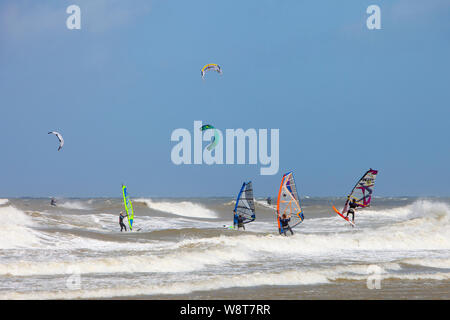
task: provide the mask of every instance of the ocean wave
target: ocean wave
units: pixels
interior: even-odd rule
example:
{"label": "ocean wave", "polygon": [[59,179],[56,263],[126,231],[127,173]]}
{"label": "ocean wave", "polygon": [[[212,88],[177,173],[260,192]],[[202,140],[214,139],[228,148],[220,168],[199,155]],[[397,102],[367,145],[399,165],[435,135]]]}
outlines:
{"label": "ocean wave", "polygon": [[187,201],[176,202],[162,201],[154,201],[150,199],[136,199],[135,202],[141,202],[146,204],[148,208],[155,210],[164,212],[176,215],[195,218],[218,218],[218,214],[213,211],[204,207],[202,205]]}
{"label": "ocean wave", "polygon": [[39,244],[39,238],[31,228],[34,224],[31,218],[22,211],[12,206],[0,208],[0,219],[3,221],[0,225],[0,249],[7,249],[29,247],[34,247]]}
{"label": "ocean wave", "polygon": [[218,275],[210,277],[199,277],[188,280],[165,283],[152,283],[130,286],[112,286],[95,289],[66,290],[33,292],[26,293],[14,292],[0,294],[0,299],[77,299],[96,298],[146,296],[168,294],[186,294],[197,291],[207,291],[238,287],[277,286],[287,286],[310,285],[327,284],[342,280],[359,281],[368,281],[368,276],[373,274],[374,266],[379,270],[378,280],[382,281],[387,279],[400,280],[433,280],[444,281],[450,279],[450,273],[425,273],[405,274],[390,271],[389,266],[384,265],[349,265],[344,266],[325,268],[313,268],[309,270],[285,270],[277,272],[257,272],[240,274]]}
{"label": "ocean wave", "polygon": [[[268,208],[273,209],[275,210],[276,208],[276,202],[275,200],[275,204],[273,204],[269,205],[266,200],[262,201],[263,200],[255,200],[255,203],[258,205]],[[273,201],[272,203],[274,203]]]}
{"label": "ocean wave", "polygon": [[427,258],[427,259],[414,258],[410,258],[408,259],[404,259],[399,262],[412,265],[417,265],[426,267],[437,268],[450,269],[450,259],[447,258],[441,259],[436,258],[432,259]]}
{"label": "ocean wave", "polygon": [[449,216],[450,208],[446,203],[438,202],[434,202],[427,200],[417,200],[411,204],[401,207],[397,207],[383,210],[370,208],[356,212],[363,217],[367,217],[371,216],[376,217],[386,217],[396,219],[410,219],[428,217],[434,218],[439,217]]}
{"label": "ocean wave", "polygon": [[58,203],[57,202],[57,206],[68,209],[83,210],[88,210],[92,209],[81,202],[75,201],[66,201],[68,202]]}
{"label": "ocean wave", "polygon": [[243,234],[235,237],[221,236],[205,239],[187,239],[180,242],[180,246],[196,243],[213,243],[223,246],[238,247],[242,249],[265,252],[273,254],[294,255],[321,255],[325,253],[334,254],[347,250],[380,251],[391,251],[400,250],[404,251],[419,250],[450,250],[449,220],[450,210],[447,205],[440,203],[419,203],[405,208],[400,208],[400,213],[410,217],[419,217],[384,225],[376,228],[357,229],[350,232],[306,233],[297,232],[292,236],[286,237],[270,234],[266,235],[256,234]]}
{"label": "ocean wave", "polygon": [[0,264],[0,275],[24,276],[43,275],[71,274],[76,269],[79,274],[98,273],[132,273],[136,272],[161,273],[191,272],[203,269],[207,266],[214,265],[230,264],[239,261],[246,261],[250,259],[249,255],[241,251],[226,249],[213,249],[209,250],[184,250],[183,252],[175,251],[162,256],[156,255],[146,255],[119,257],[97,258],[88,258],[81,261],[51,261],[45,262],[25,261],[21,261],[5,264]]}
{"label": "ocean wave", "polygon": [[75,290],[71,291],[67,290],[63,291],[23,293],[14,292],[3,294],[0,293],[0,299],[76,299],[97,298],[146,295],[169,294],[185,294],[196,291],[211,290],[234,287],[251,287],[261,285],[290,285],[326,283],[328,282],[326,278],[319,274],[309,273],[299,273],[293,272],[296,278],[288,273],[271,274],[256,272],[257,273],[228,276],[219,276],[209,279],[194,280],[163,284],[153,284],[137,286],[121,286],[89,290]]}
{"label": "ocean wave", "polygon": [[9,199],[0,199],[0,206],[3,205],[7,204],[9,201]]}

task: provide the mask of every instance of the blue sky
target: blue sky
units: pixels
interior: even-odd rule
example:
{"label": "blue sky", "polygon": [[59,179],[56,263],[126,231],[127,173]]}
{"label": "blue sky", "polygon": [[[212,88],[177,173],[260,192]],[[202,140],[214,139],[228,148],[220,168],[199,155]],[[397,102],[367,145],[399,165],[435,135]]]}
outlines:
{"label": "blue sky", "polygon": [[[377,195],[449,196],[450,45],[450,2],[440,0],[356,1],[161,1],[129,1],[103,0],[37,1],[5,0],[0,3],[0,197],[37,196],[85,197],[120,196],[122,182],[127,184],[130,194],[138,196],[231,196],[237,193],[243,180],[253,180],[256,196],[275,195],[283,172],[293,170],[301,196],[344,196],[362,173],[370,167],[379,170],[376,188]],[[280,128],[280,171],[274,176],[259,176],[259,165],[206,166],[175,166],[170,160],[172,130],[179,128],[192,129],[194,119],[220,128]],[[373,3],[381,7],[382,30],[368,30],[366,8]],[[68,30],[66,8],[73,3],[81,7],[81,30]],[[213,62],[222,65],[223,75],[208,74],[205,82],[200,77],[201,66]],[[65,140],[64,150],[57,152],[57,138],[46,134],[52,130],[61,131]]]}

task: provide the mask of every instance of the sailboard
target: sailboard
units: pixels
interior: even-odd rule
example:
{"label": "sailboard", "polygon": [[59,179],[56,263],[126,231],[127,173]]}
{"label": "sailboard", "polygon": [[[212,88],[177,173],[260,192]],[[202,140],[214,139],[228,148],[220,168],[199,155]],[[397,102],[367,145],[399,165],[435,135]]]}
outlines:
{"label": "sailboard", "polygon": [[244,182],[240,190],[236,199],[236,203],[234,209],[233,225],[236,226],[238,225],[238,215],[241,215],[244,219],[243,223],[245,224],[254,221],[256,217],[255,212],[255,206],[253,193],[252,182],[251,181],[247,182]]}
{"label": "sailboard", "polygon": [[293,228],[303,222],[304,218],[303,211],[301,207],[300,202],[298,195],[296,186],[293,175],[293,172],[289,172],[283,175],[283,176],[278,194],[277,205],[277,219],[279,232],[280,234],[284,232],[280,220],[285,213],[286,218],[291,218],[290,227]]}
{"label": "sailboard", "polygon": [[340,213],[338,209],[333,205],[332,207],[335,212],[341,217],[352,225],[353,227],[356,226],[354,222],[352,222],[349,218],[344,216],[344,215]]}
{"label": "sailboard", "polygon": [[372,199],[372,195],[378,170],[373,170],[371,167],[358,181],[353,188],[351,192],[347,197],[342,213],[333,205],[333,210],[340,216],[354,226],[356,225],[348,219],[350,218],[344,216],[348,211],[350,202],[354,199],[358,206],[359,207],[364,208],[369,207]]}
{"label": "sailboard", "polygon": [[125,209],[127,214],[127,218],[129,225],[130,231],[132,231],[133,222],[134,218],[134,214],[132,204],[127,192],[127,187],[123,185],[122,184],[123,197]]}

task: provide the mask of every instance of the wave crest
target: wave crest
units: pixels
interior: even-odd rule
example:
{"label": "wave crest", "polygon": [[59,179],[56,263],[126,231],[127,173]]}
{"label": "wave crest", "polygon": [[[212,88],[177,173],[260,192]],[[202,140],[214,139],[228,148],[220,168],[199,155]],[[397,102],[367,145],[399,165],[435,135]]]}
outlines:
{"label": "wave crest", "polygon": [[135,202],[141,202],[146,204],[148,208],[155,210],[177,215],[182,216],[196,218],[218,218],[218,214],[213,211],[198,204],[192,202],[186,201],[177,202],[161,201],[156,201],[149,199],[136,199]]}

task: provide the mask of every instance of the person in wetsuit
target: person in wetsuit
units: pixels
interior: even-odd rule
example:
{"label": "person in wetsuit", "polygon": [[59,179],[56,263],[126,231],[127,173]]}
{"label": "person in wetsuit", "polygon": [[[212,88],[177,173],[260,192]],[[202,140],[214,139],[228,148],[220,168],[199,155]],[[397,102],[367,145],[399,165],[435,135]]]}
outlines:
{"label": "person in wetsuit", "polygon": [[235,229],[237,227],[238,231],[241,227],[245,230],[244,221],[244,216],[243,218],[241,214],[237,214],[236,210],[233,210],[234,214],[234,222],[233,224]]}
{"label": "person in wetsuit", "polygon": [[119,217],[119,224],[121,228],[120,232],[121,230],[121,233],[124,228],[125,230],[126,232],[127,230],[127,229],[124,223],[123,224],[123,220],[125,216],[124,214],[123,216],[123,211],[121,211]]}
{"label": "person in wetsuit", "polygon": [[348,215],[351,214],[352,214],[352,222],[354,222],[355,213],[356,209],[359,205],[356,202],[355,198],[353,198],[351,202],[349,204],[349,209],[348,209],[346,217],[348,218]]}
{"label": "person in wetsuit", "polygon": [[245,231],[244,219],[245,218],[241,216],[243,215],[239,215],[238,218],[238,230],[242,227]]}
{"label": "person in wetsuit", "polygon": [[241,214],[237,214],[236,210],[233,210],[234,214],[234,224],[233,222],[234,228],[236,228],[236,225],[238,230],[242,227],[245,231],[244,218]]}
{"label": "person in wetsuit", "polygon": [[271,197],[268,197],[266,200],[268,205],[271,205],[272,201]]}
{"label": "person in wetsuit", "polygon": [[281,219],[280,217],[280,223],[283,230],[283,231],[280,230],[280,234],[283,232],[286,237],[286,232],[288,229],[291,233],[292,236],[294,234],[290,226],[289,227],[290,218],[287,218],[286,214],[284,214],[283,214]]}
{"label": "person in wetsuit", "polygon": [[52,206],[56,206],[56,200],[53,198],[51,198],[51,204]]}

